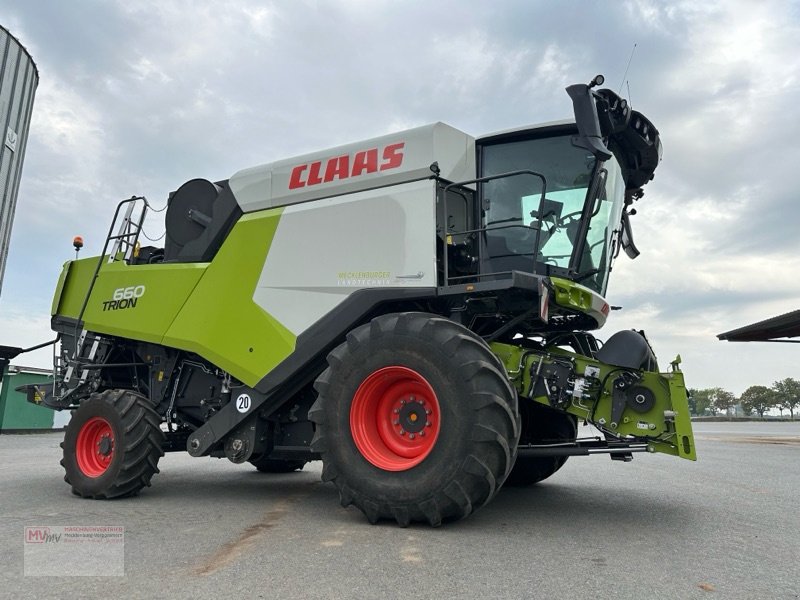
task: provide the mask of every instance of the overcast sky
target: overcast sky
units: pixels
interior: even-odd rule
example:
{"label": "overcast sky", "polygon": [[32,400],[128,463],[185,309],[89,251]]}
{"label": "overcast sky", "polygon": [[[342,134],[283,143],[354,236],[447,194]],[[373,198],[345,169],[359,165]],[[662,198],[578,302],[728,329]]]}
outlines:
{"label": "overcast sky", "polygon": [[[40,77],[0,306],[0,344],[26,346],[49,339],[49,308],[61,264],[73,255],[71,240],[78,233],[85,238],[84,257],[99,253],[117,201],[136,193],[162,206],[168,193],[190,178],[225,179],[242,168],[441,120],[473,135],[572,116],[564,86],[602,74],[661,130],[665,156],[633,219],[635,238],[643,254],[633,262],[621,255],[610,280],[608,302],[625,307],[610,319],[601,337],[631,326],[646,330],[663,367],[679,352],[690,387],[722,386],[738,394],[751,385],[800,376],[800,347],[782,344],[734,344],[716,341],[718,333],[800,307],[800,196],[796,179],[800,170],[800,3],[793,1],[626,1],[409,2],[370,0],[331,2],[168,1],[0,0],[0,21],[29,49],[39,67]],[[23,365],[50,366],[46,351],[19,358]],[[146,223],[151,237],[164,232],[159,218]],[[622,76],[635,42],[637,46],[625,85]]]}

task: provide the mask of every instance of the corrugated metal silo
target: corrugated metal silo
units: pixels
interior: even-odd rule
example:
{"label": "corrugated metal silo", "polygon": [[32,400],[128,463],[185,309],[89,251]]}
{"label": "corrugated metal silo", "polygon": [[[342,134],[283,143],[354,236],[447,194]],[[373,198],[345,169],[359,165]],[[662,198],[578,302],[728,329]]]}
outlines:
{"label": "corrugated metal silo", "polygon": [[34,97],[39,78],[38,71],[30,54],[11,33],[0,24],[0,135],[3,141],[0,145],[0,294],[6,264],[19,184],[26,147]]}

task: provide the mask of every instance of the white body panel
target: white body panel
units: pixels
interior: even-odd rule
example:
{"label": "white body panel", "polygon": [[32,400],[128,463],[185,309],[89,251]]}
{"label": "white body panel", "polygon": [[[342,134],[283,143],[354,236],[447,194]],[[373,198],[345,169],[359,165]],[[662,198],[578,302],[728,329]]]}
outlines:
{"label": "white body panel", "polygon": [[433,177],[430,166],[437,162],[441,177],[450,181],[463,181],[476,178],[474,138],[443,123],[430,125],[240,171],[231,177],[228,183],[241,209],[246,213],[273,207],[287,205]]}
{"label": "white body panel", "polygon": [[289,206],[284,209],[253,297],[254,301],[297,336],[359,289],[382,287],[436,287],[435,182],[428,179]]}
{"label": "white body panel", "polygon": [[507,135],[519,132],[526,132],[534,130],[539,130],[559,126],[575,125],[575,119],[563,119],[561,120],[556,120],[543,123],[526,125],[526,126],[510,128],[481,135],[476,138],[478,141],[502,135]]}

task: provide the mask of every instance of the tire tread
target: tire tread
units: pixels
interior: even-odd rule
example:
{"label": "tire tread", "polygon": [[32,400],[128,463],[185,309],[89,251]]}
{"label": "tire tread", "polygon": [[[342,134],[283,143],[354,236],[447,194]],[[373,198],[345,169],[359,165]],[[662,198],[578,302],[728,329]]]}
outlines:
{"label": "tire tread", "polygon": [[112,481],[100,491],[90,491],[84,487],[83,475],[78,472],[71,476],[68,466],[73,463],[75,449],[62,442],[64,454],[61,464],[65,469],[65,481],[71,485],[73,493],[84,498],[113,499],[134,496],[143,488],[151,485],[152,476],[160,472],[157,466],[159,460],[164,454],[162,447],[164,435],[160,428],[160,417],[146,397],[130,390],[110,389],[99,393],[95,393],[75,412],[83,410],[91,415],[96,405],[103,404],[111,407],[119,416],[122,439],[115,440],[115,452],[122,452],[121,464]]}
{"label": "tire tread", "polygon": [[[315,382],[318,397],[308,414],[316,429],[311,447],[313,451],[322,453],[323,463],[323,481],[332,481],[339,491],[342,506],[353,504],[359,508],[371,523],[384,519],[394,519],[402,528],[414,521],[424,521],[435,527],[446,521],[463,518],[492,499],[508,476],[516,458],[516,450],[520,432],[520,420],[515,392],[509,383],[503,366],[482,339],[464,327],[448,319],[424,313],[395,313],[378,317],[348,333],[345,342],[328,354],[328,367]],[[454,362],[453,372],[471,391],[465,402],[478,414],[471,434],[472,450],[465,458],[453,478],[443,482],[430,496],[400,505],[368,497],[360,491],[356,481],[349,483],[343,470],[334,467],[325,434],[331,416],[327,412],[328,403],[334,404],[337,399],[329,397],[334,379],[344,377],[353,367],[353,353],[370,348],[370,344],[388,335],[428,339]]]}

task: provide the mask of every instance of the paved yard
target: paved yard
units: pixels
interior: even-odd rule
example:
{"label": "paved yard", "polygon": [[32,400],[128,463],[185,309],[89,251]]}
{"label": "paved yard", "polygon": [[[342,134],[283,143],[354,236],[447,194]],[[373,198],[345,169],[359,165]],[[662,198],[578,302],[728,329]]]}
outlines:
{"label": "paved yard", "polygon": [[[800,598],[800,424],[710,424],[696,424],[699,460],[697,464],[662,456],[638,455],[631,464],[616,463],[603,456],[572,458],[556,476],[537,487],[503,490],[491,504],[468,519],[436,529],[417,525],[403,530],[389,523],[370,526],[356,509],[340,509],[334,486],[319,482],[320,463],[308,464],[303,472],[286,475],[262,475],[250,467],[213,459],[194,459],[185,454],[168,454],[160,464],[162,471],[138,498],[113,501],[89,501],[72,496],[61,476],[59,434],[0,435],[0,554],[3,558],[0,598],[79,598],[96,597],[279,598]],[[23,577],[23,527],[33,525],[120,525],[125,527],[125,577]]]}

